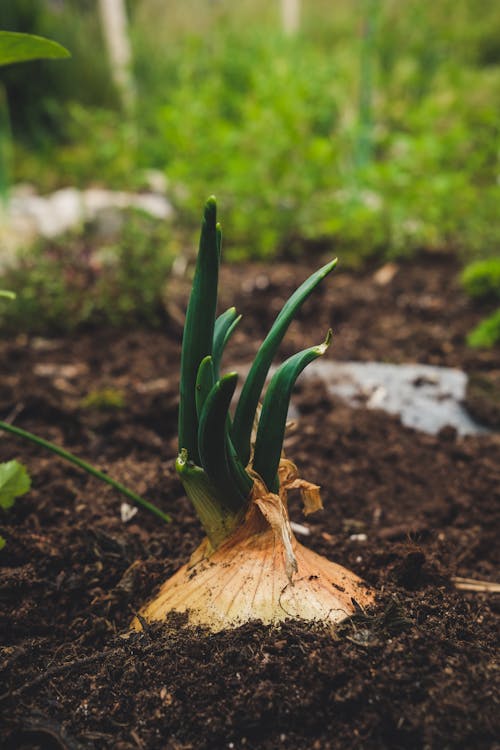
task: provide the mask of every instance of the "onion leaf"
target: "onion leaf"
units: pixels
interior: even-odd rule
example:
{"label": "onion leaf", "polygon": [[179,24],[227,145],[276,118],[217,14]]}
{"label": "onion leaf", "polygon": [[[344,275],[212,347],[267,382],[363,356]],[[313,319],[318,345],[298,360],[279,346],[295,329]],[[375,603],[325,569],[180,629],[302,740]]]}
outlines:
{"label": "onion leaf", "polygon": [[285,361],[277,370],[273,376],[267,390],[263,404],[258,427],[255,445],[253,467],[269,489],[275,489],[277,472],[281,455],[288,409],[292,390],[299,375],[308,364],[324,354],[329,345],[333,332],[329,330],[324,343],[307,349],[294,355]]}
{"label": "onion leaf", "polygon": [[338,259],[334,259],[310,276],[292,295],[286,302],[261,346],[253,363],[243,387],[234,417],[232,433],[233,442],[243,464],[247,464],[250,458],[251,448],[250,444],[252,428],[260,396],[273,358],[292,320],[302,304],[310,295],[319,284],[335,267]]}
{"label": "onion leaf", "polygon": [[205,401],[213,386],[215,381],[212,357],[209,355],[202,360],[198,369],[196,381],[196,392],[195,396],[196,400],[196,407],[198,418],[200,418]]}
{"label": "onion leaf", "polygon": [[237,314],[236,308],[231,307],[218,317],[215,323],[213,342],[213,355],[212,355],[215,378],[219,379],[220,365],[223,352],[227,343],[232,335],[242,316]]}
{"label": "onion leaf", "polygon": [[187,309],[182,348],[181,361],[179,418],[179,452],[186,448],[190,460],[198,464],[200,460],[197,441],[198,429],[198,418],[196,408],[196,379],[201,361],[212,352],[217,296],[219,261],[218,235],[216,223],[216,199],[212,196],[206,203],[203,217],[199,249],[192,289]]}
{"label": "onion leaf", "polygon": [[238,377],[237,373],[229,373],[215,383],[206,400],[201,413],[199,425],[198,442],[201,464],[217,493],[217,497],[225,507],[235,512],[239,511],[243,505],[246,498],[241,492],[231,472],[227,442],[228,437],[227,432],[230,403],[235,390]]}

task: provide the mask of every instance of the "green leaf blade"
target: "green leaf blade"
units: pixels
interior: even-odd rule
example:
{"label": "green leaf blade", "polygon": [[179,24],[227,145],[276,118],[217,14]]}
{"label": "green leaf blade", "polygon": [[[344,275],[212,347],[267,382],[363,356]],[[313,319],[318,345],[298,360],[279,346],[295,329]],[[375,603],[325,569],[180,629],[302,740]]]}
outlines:
{"label": "green leaf blade", "polygon": [[248,463],[251,451],[250,441],[253,424],[260,396],[274,356],[291,322],[303,303],[323,280],[335,267],[338,259],[334,259],[310,276],[292,295],[284,305],[258,352],[245,382],[234,416],[232,436],[235,447],[244,465]]}
{"label": "green leaf blade", "polygon": [[196,382],[196,392],[195,396],[196,400],[196,407],[198,418],[200,418],[204,405],[209,394],[215,383],[214,372],[212,357],[209,355],[202,360],[199,367]]}
{"label": "green leaf blade", "polygon": [[60,447],[23,429],[0,420],[0,430],[17,436],[46,449],[57,455],[70,463],[79,467],[91,475],[108,484],[139,505],[145,507],[167,523],[171,521],[171,517],[152,504],[106,474],[100,471],[88,463]]}
{"label": "green leaf blade", "polygon": [[223,313],[216,319],[215,324],[213,342],[213,362],[215,378],[219,378],[221,360],[226,345],[232,335],[242,316],[238,314],[235,308],[231,307]]}
{"label": "green leaf blade", "polygon": [[217,493],[217,497],[224,506],[234,512],[239,512],[246,501],[246,496],[242,496],[240,489],[231,471],[228,453],[228,441],[227,428],[229,421],[229,406],[236,387],[238,377],[237,373],[229,373],[215,383],[205,402],[201,416],[199,426],[198,441],[201,465]]}
{"label": "green leaf blade", "polygon": [[40,59],[59,59],[72,57],[70,52],[57,42],[38,36],[24,33],[5,31],[0,31],[0,66]]}
{"label": "green leaf blade", "polygon": [[298,377],[308,364],[324,354],[330,344],[332,333],[330,329],[323,344],[307,349],[292,356],[281,365],[274,374],[268,387],[261,411],[255,445],[253,467],[269,489],[273,489],[282,452],[282,448],[290,399],[293,388]]}
{"label": "green leaf blade", "polygon": [[188,305],[182,345],[181,362],[179,419],[179,453],[185,448],[188,452],[189,459],[195,463],[200,464],[198,445],[198,417],[196,407],[196,379],[201,361],[212,353],[218,283],[219,257],[218,236],[216,218],[216,200],[212,196],[206,203],[203,217],[199,249],[192,289]]}
{"label": "green leaf blade", "polygon": [[25,494],[30,490],[31,484],[31,480],[27,470],[24,466],[15,460],[0,464],[0,508],[7,509],[12,507],[16,498]]}

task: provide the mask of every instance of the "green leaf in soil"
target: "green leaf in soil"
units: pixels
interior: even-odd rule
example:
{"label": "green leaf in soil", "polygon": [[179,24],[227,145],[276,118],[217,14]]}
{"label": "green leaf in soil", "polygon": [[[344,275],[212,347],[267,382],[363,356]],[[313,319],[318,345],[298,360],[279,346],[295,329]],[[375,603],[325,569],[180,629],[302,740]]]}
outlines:
{"label": "green leaf in soil", "polygon": [[31,486],[31,481],[28,473],[25,467],[15,460],[0,464],[0,507],[6,509],[12,507],[16,498],[28,492]]}

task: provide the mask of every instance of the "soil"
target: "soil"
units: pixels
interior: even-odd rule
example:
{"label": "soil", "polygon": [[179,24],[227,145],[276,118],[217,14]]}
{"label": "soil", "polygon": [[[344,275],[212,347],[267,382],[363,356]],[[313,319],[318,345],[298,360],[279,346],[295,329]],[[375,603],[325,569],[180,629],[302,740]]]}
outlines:
{"label": "soil", "polygon": [[[174,473],[180,328],[188,283],[179,279],[167,289],[169,319],[164,331],[93,331],[62,339],[41,339],[25,335],[1,343],[0,415],[85,457],[171,514],[173,522],[167,526],[143,509],[124,523],[117,492],[37,448],[4,435],[0,440],[0,460],[19,459],[30,468],[33,489],[0,517],[0,531],[7,543],[1,554],[0,744],[6,748],[100,748],[157,750],[254,749],[497,748],[499,744],[498,672],[495,666],[499,595],[456,590],[454,576],[493,581],[498,580],[498,502],[500,494],[500,435],[496,432],[462,439],[449,427],[432,437],[401,426],[398,419],[378,411],[352,410],[328,394],[322,382],[302,379],[294,399],[302,417],[286,439],[286,453],[296,461],[304,478],[322,485],[325,510],[303,521],[297,498],[291,502],[291,517],[311,530],[300,541],[364,577],[378,592],[376,607],[347,621],[337,630],[290,621],[273,628],[254,622],[218,635],[188,628],[180,616],[124,639],[131,618],[164,580],[185,562],[202,537],[201,529]],[[465,298],[457,285],[455,261],[442,255],[425,257],[381,272],[337,272],[307,304],[282,346],[282,356],[321,340],[330,324],[336,333],[330,356],[342,359],[419,362],[463,367],[484,379],[499,377],[499,352],[474,352],[464,347],[465,334],[485,313]],[[231,367],[248,362],[283,300],[314,266],[305,264],[251,265],[224,269],[221,285],[222,307],[236,303],[244,318],[226,356]]]}

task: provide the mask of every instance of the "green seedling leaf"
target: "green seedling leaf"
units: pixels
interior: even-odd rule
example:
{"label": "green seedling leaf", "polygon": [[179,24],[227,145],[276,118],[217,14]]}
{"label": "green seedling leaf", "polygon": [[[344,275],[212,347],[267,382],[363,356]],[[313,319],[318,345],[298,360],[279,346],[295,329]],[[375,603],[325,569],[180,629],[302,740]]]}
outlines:
{"label": "green seedling leaf", "polygon": [[179,420],[179,453],[186,448],[190,460],[199,465],[200,459],[197,442],[198,434],[198,418],[196,408],[196,380],[200,363],[206,356],[211,355],[214,332],[218,282],[219,260],[218,234],[216,220],[216,201],[213,196],[206,202],[202,224],[200,243],[192,289],[188,305],[182,345],[181,362]]}
{"label": "green seedling leaf", "polygon": [[223,352],[227,343],[231,337],[242,316],[237,314],[236,308],[231,307],[218,317],[215,322],[213,344],[212,356],[215,378],[219,379],[221,361]]}
{"label": "green seedling leaf", "polygon": [[54,59],[67,58],[71,56],[69,51],[57,42],[39,36],[23,33],[4,31],[0,31],[0,66],[40,59]]}
{"label": "green seedling leaf", "polygon": [[0,298],[6,298],[12,300],[16,299],[16,295],[14,292],[6,290],[0,290]]}
{"label": "green seedling leaf", "polygon": [[200,417],[198,437],[198,444],[201,464],[223,505],[236,513],[246,500],[246,496],[241,494],[239,487],[235,481],[229,464],[227,427],[229,423],[229,407],[236,385],[238,377],[237,373],[229,373],[216,383],[211,390],[206,400]]}
{"label": "green seedling leaf", "polygon": [[16,498],[23,495],[28,492],[31,486],[31,480],[25,467],[15,460],[0,464],[0,507],[7,509],[12,507]]}
{"label": "green seedling leaf", "polygon": [[329,330],[324,343],[319,346],[309,348],[290,357],[277,369],[270,382],[263,404],[256,437],[253,466],[268,488],[274,491],[276,487],[276,479],[282,448],[291,393],[297,379],[300,374],[308,364],[324,354],[330,343],[333,331]]}
{"label": "green seedling leaf", "polygon": [[284,305],[258,352],[245,382],[235,413],[232,434],[234,444],[241,461],[246,465],[250,459],[251,447],[251,433],[260,396],[274,356],[292,320],[303,303],[320,283],[335,267],[338,259],[334,259],[310,276],[293,294]]}

